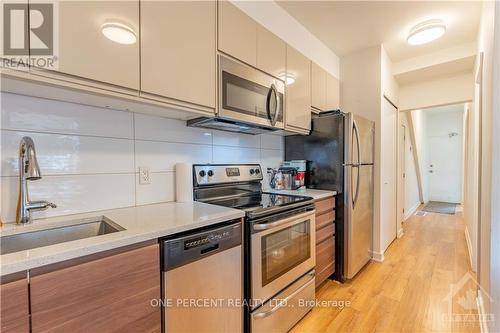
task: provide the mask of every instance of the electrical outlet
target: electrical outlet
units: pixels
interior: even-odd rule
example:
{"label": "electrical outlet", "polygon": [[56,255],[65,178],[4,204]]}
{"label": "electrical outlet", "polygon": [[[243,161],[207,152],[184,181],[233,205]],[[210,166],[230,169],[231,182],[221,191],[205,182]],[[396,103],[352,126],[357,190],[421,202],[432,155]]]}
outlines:
{"label": "electrical outlet", "polygon": [[149,167],[139,167],[139,184],[142,185],[151,184],[150,170]]}

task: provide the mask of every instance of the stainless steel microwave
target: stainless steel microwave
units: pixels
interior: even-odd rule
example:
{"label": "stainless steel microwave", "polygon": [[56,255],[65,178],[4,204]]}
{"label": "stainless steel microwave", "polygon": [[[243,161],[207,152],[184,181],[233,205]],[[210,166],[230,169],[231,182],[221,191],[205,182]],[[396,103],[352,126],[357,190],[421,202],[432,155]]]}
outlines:
{"label": "stainless steel microwave", "polygon": [[231,59],[223,55],[218,55],[218,62],[218,102],[217,115],[213,118],[203,117],[188,121],[188,125],[236,132],[243,132],[251,134],[257,134],[277,130],[284,129],[285,85],[283,81],[254,68]]}

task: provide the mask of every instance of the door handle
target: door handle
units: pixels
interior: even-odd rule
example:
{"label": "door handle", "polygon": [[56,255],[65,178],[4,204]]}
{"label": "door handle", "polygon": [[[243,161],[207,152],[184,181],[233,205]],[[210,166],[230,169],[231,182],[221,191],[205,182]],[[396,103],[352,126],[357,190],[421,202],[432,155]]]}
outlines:
{"label": "door handle", "polygon": [[[266,105],[269,119],[273,127],[276,123],[279,115],[279,111],[281,107],[280,105],[280,101],[279,94],[275,85],[271,83],[267,97]],[[275,107],[274,114],[271,113],[271,99],[274,94],[275,103]]]}
{"label": "door handle", "polygon": [[[352,203],[353,209],[354,209],[358,199],[359,191],[360,171],[359,165],[360,166],[361,165],[360,156],[360,144],[358,128],[355,120],[353,118],[353,132],[355,135],[357,147],[357,162],[353,167],[358,167],[357,174],[356,191],[352,199]],[[351,185],[352,183],[352,173],[351,175]]]}

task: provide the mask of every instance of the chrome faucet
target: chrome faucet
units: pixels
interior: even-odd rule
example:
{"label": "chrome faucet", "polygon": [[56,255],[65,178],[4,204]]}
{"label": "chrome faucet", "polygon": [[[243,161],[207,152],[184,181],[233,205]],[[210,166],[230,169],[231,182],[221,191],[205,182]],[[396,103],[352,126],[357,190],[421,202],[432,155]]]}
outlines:
{"label": "chrome faucet", "polygon": [[19,175],[20,179],[19,188],[19,196],[18,200],[16,222],[24,224],[32,222],[31,212],[36,211],[45,210],[50,207],[56,209],[56,205],[47,201],[30,201],[28,193],[28,180],[31,181],[41,179],[40,169],[37,161],[35,148],[33,140],[29,137],[23,137],[20,143],[19,152]]}

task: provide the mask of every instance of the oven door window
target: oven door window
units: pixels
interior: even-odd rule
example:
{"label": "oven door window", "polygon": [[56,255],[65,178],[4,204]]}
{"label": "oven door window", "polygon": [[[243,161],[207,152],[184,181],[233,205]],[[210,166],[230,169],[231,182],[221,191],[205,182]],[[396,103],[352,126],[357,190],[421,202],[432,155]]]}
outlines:
{"label": "oven door window", "polygon": [[[269,112],[268,109],[268,96],[270,93],[270,88],[242,78],[224,71],[222,73],[222,87],[223,91],[222,98],[222,107],[225,109],[265,119],[270,119],[270,113],[274,115],[275,111]],[[282,121],[282,102],[279,106],[279,112],[278,121]],[[280,92],[278,98],[282,98],[283,95]]]}
{"label": "oven door window", "polygon": [[310,219],[262,237],[261,248],[262,246],[262,286],[266,285],[292,269],[303,262],[309,259],[311,255],[310,240]]}

